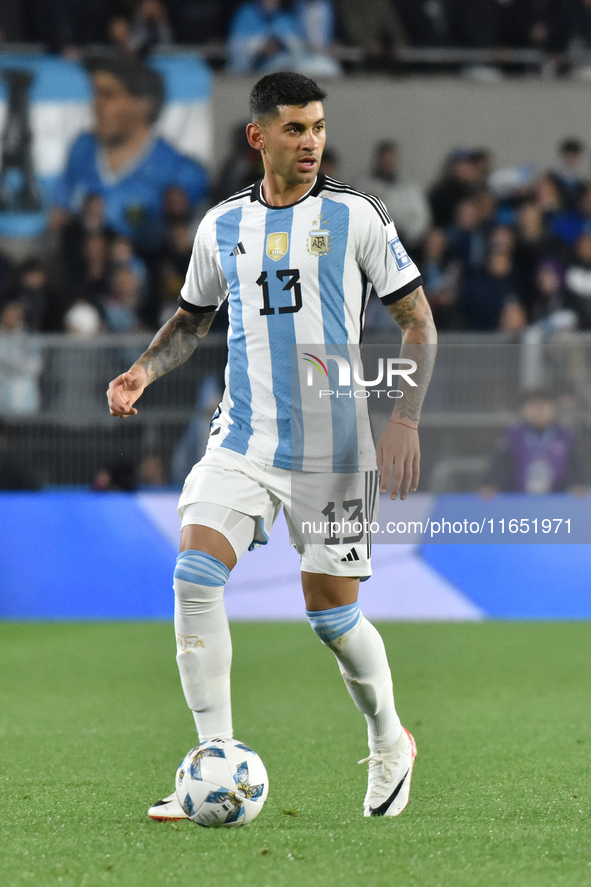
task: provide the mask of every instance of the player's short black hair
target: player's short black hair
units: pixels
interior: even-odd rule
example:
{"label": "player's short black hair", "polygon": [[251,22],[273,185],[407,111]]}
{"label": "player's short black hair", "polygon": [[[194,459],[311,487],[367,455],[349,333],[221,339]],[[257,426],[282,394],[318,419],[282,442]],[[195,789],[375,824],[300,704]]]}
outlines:
{"label": "player's short black hair", "polygon": [[277,72],[265,76],[256,83],[251,92],[249,105],[252,121],[267,115],[276,116],[278,106],[304,106],[311,102],[323,101],[327,95],[325,91],[321,89],[315,81],[301,74],[293,72]]}
{"label": "player's short black hair", "polygon": [[131,95],[137,98],[146,98],[150,100],[148,123],[154,123],[160,114],[166,98],[163,79],[159,72],[138,60],[124,56],[108,54],[91,55],[85,59],[84,65],[89,74],[100,72],[106,72],[117,78]]}

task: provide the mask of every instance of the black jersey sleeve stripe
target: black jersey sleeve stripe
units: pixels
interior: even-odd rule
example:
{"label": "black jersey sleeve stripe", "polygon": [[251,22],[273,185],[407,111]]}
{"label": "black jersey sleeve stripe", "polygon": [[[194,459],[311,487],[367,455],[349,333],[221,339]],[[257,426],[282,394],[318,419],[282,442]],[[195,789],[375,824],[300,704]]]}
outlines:
{"label": "black jersey sleeve stripe", "polygon": [[254,184],[247,187],[225,199],[219,202],[216,206],[222,206],[233,201],[241,199],[248,197],[251,192],[255,186]]}
{"label": "black jersey sleeve stripe", "polygon": [[380,298],[384,305],[389,305],[398,301],[408,295],[422,285],[422,278],[420,275],[399,289]]}
{"label": "black jersey sleeve stripe", "polygon": [[204,314],[214,312],[218,310],[218,306],[214,305],[208,306],[197,306],[187,301],[179,294],[178,301],[179,306],[184,310],[194,314]]}
{"label": "black jersey sleeve stripe", "polygon": [[361,191],[327,176],[326,181],[326,187],[330,189],[337,190],[363,197],[374,205],[382,218],[388,218],[388,223],[392,223],[393,221],[385,205],[381,199],[370,193]]}
{"label": "black jersey sleeve stripe", "polygon": [[392,221],[390,216],[381,200],[373,195],[353,189],[349,186],[340,184],[331,184],[327,183],[324,189],[337,192],[350,194],[364,198],[374,207],[384,222],[388,223]]}
{"label": "black jersey sleeve stripe", "polygon": [[393,220],[386,206],[383,201],[379,198],[376,198],[381,208],[385,214],[387,218],[389,223],[393,224]]}
{"label": "black jersey sleeve stripe", "polygon": [[337,187],[327,183],[324,187],[324,190],[331,191],[337,193],[344,193],[349,194],[363,198],[374,207],[384,225],[392,224],[392,220],[381,200],[371,195],[358,191],[347,186],[341,186]]}

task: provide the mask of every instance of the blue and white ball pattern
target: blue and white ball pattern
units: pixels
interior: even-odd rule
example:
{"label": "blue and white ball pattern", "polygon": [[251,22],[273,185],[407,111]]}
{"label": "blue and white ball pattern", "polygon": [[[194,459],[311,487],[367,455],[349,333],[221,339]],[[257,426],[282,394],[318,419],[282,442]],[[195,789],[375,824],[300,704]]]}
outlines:
{"label": "blue and white ball pattern", "polygon": [[231,827],[242,826],[255,819],[261,811],[267,797],[269,784],[266,769],[259,755],[241,742],[231,739],[216,739],[202,743],[189,751],[178,768],[176,780],[176,791],[179,802],[190,819],[203,827]]}

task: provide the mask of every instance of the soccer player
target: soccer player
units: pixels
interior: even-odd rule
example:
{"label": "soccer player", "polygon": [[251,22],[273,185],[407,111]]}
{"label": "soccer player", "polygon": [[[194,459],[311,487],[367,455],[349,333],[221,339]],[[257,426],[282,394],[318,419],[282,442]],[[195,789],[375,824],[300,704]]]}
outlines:
{"label": "soccer player", "polygon": [[[129,418],[138,412],[134,405],[148,384],[185,361],[208,331],[220,303],[229,298],[228,362],[224,397],[213,418],[207,453],[189,474],[178,506],[182,519],[180,552],[174,574],[177,657],[185,697],[194,717],[200,741],[232,737],[230,693],[231,640],[223,600],[224,586],[236,562],[250,547],[264,543],[281,505],[292,530],[291,480],[303,474],[301,459],[292,461],[291,345],[302,343],[330,347],[359,343],[366,297],[372,285],[403,331],[402,355],[437,340],[418,271],[401,246],[394,226],[381,201],[318,173],[325,140],[324,92],[307,77],[284,71],[263,77],[250,92],[251,120],[247,128],[248,142],[262,154],[265,178],[211,209],[199,227],[179,308],[131,369],[111,382],[108,393],[111,415]],[[311,544],[299,541],[295,545],[301,557],[302,581],[307,616],[314,631],[333,652],[353,701],[366,718],[370,753],[364,816],[398,815],[407,804],[416,746],[397,716],[385,647],[378,632],[361,614],[357,599],[360,579],[370,576],[369,545],[353,550],[344,544]],[[404,497],[417,487],[419,475],[418,418],[432,366],[433,348],[426,348],[420,371],[422,382],[396,403],[392,418],[376,447],[381,491]],[[153,819],[177,819],[186,816],[174,794],[149,808]]]}

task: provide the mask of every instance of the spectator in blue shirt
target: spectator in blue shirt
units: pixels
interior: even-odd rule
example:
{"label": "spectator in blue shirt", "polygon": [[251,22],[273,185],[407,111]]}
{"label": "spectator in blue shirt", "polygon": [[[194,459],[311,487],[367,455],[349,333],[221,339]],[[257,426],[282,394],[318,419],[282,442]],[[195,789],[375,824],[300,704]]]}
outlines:
{"label": "spectator in blue shirt", "polygon": [[304,37],[298,18],[293,13],[282,10],[282,0],[248,0],[237,9],[230,27],[228,44],[229,56],[229,72],[237,74],[258,71],[276,70],[289,60],[291,56],[301,53],[304,48]]}
{"label": "spectator in blue shirt", "polygon": [[52,228],[59,232],[67,218],[79,213],[86,195],[93,194],[101,196],[105,206],[105,222],[112,231],[131,239],[144,255],[152,253],[159,247],[163,234],[163,195],[170,186],[179,186],[185,190],[192,208],[206,196],[208,185],[206,172],[198,163],[182,154],[152,131],[165,99],[162,77],[155,70],[133,59],[118,57],[91,58],[86,65],[92,80],[96,126],[95,131],[82,133],[72,144],[65,170],[55,192]]}

